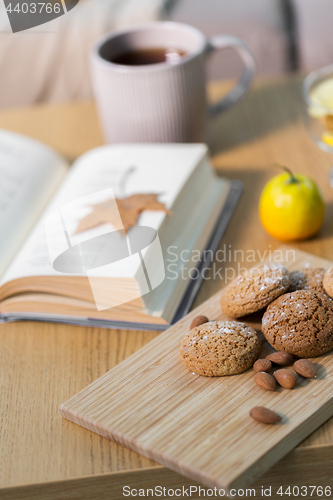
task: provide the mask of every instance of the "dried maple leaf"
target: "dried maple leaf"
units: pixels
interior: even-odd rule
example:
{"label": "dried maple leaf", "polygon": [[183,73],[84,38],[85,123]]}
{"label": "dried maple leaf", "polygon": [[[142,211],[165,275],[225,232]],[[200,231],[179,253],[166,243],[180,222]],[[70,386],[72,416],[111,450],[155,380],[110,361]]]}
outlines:
{"label": "dried maple leaf", "polygon": [[165,207],[165,205],[157,200],[159,194],[137,194],[121,199],[110,199],[98,204],[92,206],[92,212],[81,220],[76,230],[76,234],[106,223],[110,223],[118,230],[124,229],[126,232],[130,226],[136,225],[140,214],[145,210],[163,211],[168,214],[172,213]]}
{"label": "dried maple leaf", "polygon": [[80,221],[76,230],[76,234],[99,226],[105,223],[111,223],[117,230],[121,230],[123,227],[119,214],[116,199],[110,199],[92,206],[92,211],[85,217]]}

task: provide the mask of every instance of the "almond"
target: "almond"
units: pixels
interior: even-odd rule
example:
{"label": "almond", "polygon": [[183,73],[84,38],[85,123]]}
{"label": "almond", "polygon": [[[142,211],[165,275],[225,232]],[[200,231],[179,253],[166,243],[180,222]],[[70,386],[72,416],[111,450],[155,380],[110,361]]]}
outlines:
{"label": "almond", "polygon": [[294,363],[293,367],[294,371],[303,377],[306,378],[315,378],[317,375],[317,370],[315,365],[310,361],[306,359],[299,359]]}
{"label": "almond", "polygon": [[267,424],[273,425],[279,423],[282,419],[280,415],[269,409],[264,407],[253,407],[250,412],[250,416],[257,421],[262,423]]}
{"label": "almond", "polygon": [[200,315],[196,317],[192,320],[190,327],[190,330],[192,330],[192,329],[208,322],[209,322],[209,320],[206,316],[202,315]]}
{"label": "almond", "polygon": [[267,359],[276,364],[283,366],[287,366],[293,363],[293,355],[286,352],[280,352],[276,352],[266,356],[266,360]]}
{"label": "almond", "polygon": [[297,376],[294,371],[293,371],[289,369],[279,369],[274,372],[273,376],[282,387],[288,389],[292,389],[297,385],[298,381]]}
{"label": "almond", "polygon": [[266,390],[274,391],[276,388],[276,382],[273,376],[265,372],[259,372],[254,376],[254,380],[257,385],[262,388]]}
{"label": "almond", "polygon": [[266,359],[259,359],[254,363],[253,368],[253,370],[256,372],[268,372],[270,371],[272,367],[272,363],[270,360]]}

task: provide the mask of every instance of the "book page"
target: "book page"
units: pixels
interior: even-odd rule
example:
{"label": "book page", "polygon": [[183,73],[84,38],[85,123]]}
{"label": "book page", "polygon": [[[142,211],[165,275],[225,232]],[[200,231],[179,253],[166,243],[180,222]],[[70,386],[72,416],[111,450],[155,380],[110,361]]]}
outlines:
{"label": "book page", "polygon": [[0,252],[0,275],[2,275],[17,252],[20,246],[47,204],[50,198],[67,172],[68,166],[62,158],[46,146],[30,138],[0,129],[0,233],[1,237]]}
{"label": "book page", "polygon": [[[95,247],[88,243],[94,240],[98,242],[98,237],[115,231],[115,227],[109,222],[76,234],[79,222],[92,211],[92,206],[110,199],[113,195],[118,198],[123,198],[133,194],[152,193],[160,194],[159,199],[170,209],[189,177],[194,171],[207,151],[205,145],[193,145],[116,145],[100,147],[85,154],[75,162],[61,187],[45,211],[14,261],[3,278],[1,284],[16,278],[31,276],[57,276],[65,274],[72,275],[87,275],[87,266],[82,265],[80,254],[85,243],[84,249],[90,245],[91,255],[85,256],[89,261],[89,277],[100,276],[100,263],[106,261],[109,247]],[[158,230],[167,214],[160,211],[144,211],[139,218],[138,225]],[[141,262],[133,258],[125,264],[119,260],[114,268],[117,277],[134,277]],[[56,259],[61,257],[68,249],[70,254],[66,262],[69,268],[60,273],[53,265]]]}

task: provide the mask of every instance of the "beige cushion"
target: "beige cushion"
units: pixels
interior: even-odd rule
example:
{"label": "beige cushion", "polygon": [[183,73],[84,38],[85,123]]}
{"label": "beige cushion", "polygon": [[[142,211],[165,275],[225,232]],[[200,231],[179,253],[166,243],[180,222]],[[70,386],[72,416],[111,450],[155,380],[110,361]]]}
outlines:
{"label": "beige cushion", "polygon": [[298,49],[300,68],[301,71],[310,71],[328,65],[333,64],[333,0],[292,0],[297,22],[297,31]]}
{"label": "beige cushion", "polygon": [[92,45],[100,36],[109,31],[137,23],[155,20],[161,17],[165,0],[81,0],[78,5],[66,14],[44,25],[25,31],[13,34],[10,29],[3,2],[0,2],[0,35],[1,39],[0,50],[0,107],[28,105],[39,101],[62,101],[87,98],[91,96],[91,90],[89,70],[89,52]]}

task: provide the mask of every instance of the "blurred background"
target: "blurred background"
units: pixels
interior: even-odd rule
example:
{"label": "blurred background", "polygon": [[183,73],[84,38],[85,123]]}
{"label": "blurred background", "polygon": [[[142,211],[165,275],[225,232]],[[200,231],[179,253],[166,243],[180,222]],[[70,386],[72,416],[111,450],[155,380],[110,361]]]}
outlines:
{"label": "blurred background", "polygon": [[[13,34],[10,29],[3,1],[0,6],[0,108],[27,105],[39,102],[57,102],[89,98],[91,94],[89,71],[89,51],[93,43],[102,35],[113,30],[155,20],[171,20],[190,24],[198,28],[207,36],[223,33],[229,33],[243,38],[253,51],[257,62],[257,75],[276,75],[291,72],[305,73],[313,69],[333,63],[333,38],[332,34],[333,0],[80,0],[79,4],[65,15],[37,28]],[[214,56],[214,64],[208,64],[209,79],[225,79],[238,76],[241,66],[234,52],[227,50]]]}

